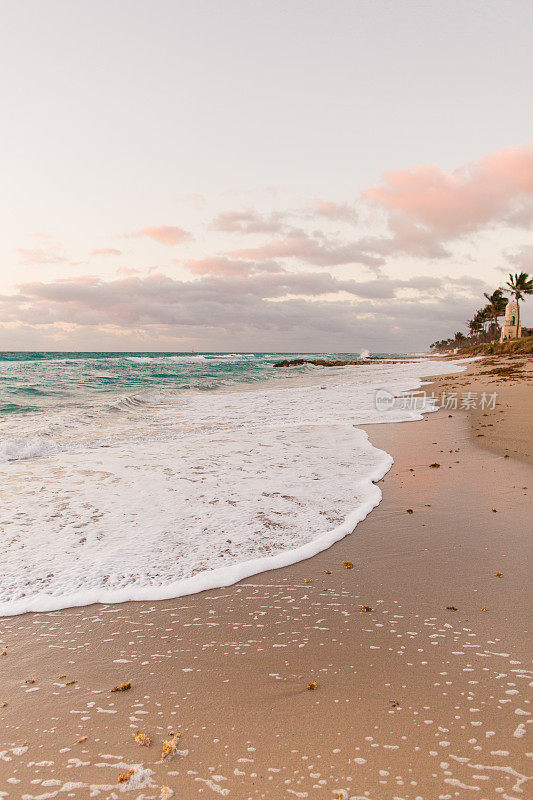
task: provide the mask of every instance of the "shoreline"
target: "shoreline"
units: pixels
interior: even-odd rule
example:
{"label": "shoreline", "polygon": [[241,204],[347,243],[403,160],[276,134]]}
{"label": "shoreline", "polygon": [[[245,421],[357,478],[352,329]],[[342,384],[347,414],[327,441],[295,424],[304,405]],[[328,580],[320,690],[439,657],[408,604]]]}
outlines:
{"label": "shoreline", "polygon": [[[218,413],[227,402],[230,410],[224,419],[229,420],[230,435],[239,436],[239,425],[232,423],[235,416],[244,421],[244,427],[251,426],[252,438],[245,441],[237,452],[244,487],[251,475],[242,471],[242,459],[246,448],[257,449],[257,445],[263,445],[262,457],[272,472],[268,497],[280,496],[282,508],[271,499],[272,517],[266,520],[275,529],[279,520],[288,526],[284,541],[272,546],[276,539],[265,529],[268,547],[249,547],[248,558],[225,562],[218,550],[212,550],[218,558],[212,559],[210,568],[179,575],[179,568],[164,581],[155,580],[152,584],[145,557],[138,581],[101,583],[88,581],[69,584],[71,576],[59,563],[55,571],[58,577],[52,584],[45,584],[42,594],[23,593],[15,581],[16,600],[5,600],[7,591],[1,592],[0,615],[10,616],[30,612],[45,612],[98,603],[119,603],[131,601],[156,601],[184,596],[206,590],[229,586],[240,580],[265,571],[289,565],[317,554],[353,531],[356,526],[381,501],[381,491],[375,486],[392,465],[392,458],[383,449],[375,448],[367,431],[363,431],[365,419],[381,425],[391,420],[423,419],[418,405],[406,410],[397,407],[375,410],[375,392],[383,385],[397,393],[419,389],[425,383],[420,374],[426,367],[426,361],[420,359],[406,363],[407,371],[382,370],[376,381],[372,370],[343,372],[319,370],[293,376],[284,381],[267,380],[242,387],[233,386],[217,390],[209,401],[200,393],[179,411],[185,419],[200,408],[200,418],[213,417],[215,398],[219,400]],[[27,467],[25,461],[14,461],[6,475],[11,495],[12,516],[6,510],[4,521],[10,532],[21,542],[31,531],[41,511],[32,505],[34,516],[25,521],[26,526],[22,534],[17,529],[17,516],[24,499],[33,503],[33,496],[22,493],[21,481],[42,482],[38,503],[49,503],[53,513],[49,520],[61,518],[60,528],[65,531],[61,503],[56,500],[66,490],[65,479],[78,484],[82,478],[86,484],[90,475],[109,475],[115,471],[119,474],[123,464],[109,450],[91,451],[86,449],[81,471],[77,471],[76,451],[57,454],[58,464],[49,466],[37,459]],[[106,547],[92,553],[94,559],[100,557],[106,561],[109,549],[125,552],[119,561],[113,559],[106,569],[113,572],[135,573],[135,565],[124,550],[131,539],[131,528],[120,526],[115,537],[108,537]],[[179,461],[180,441],[174,456],[157,473],[159,483],[163,485],[170,474],[177,488],[196,476],[183,471],[200,469],[200,475],[209,474],[209,466],[203,468],[193,467],[196,461],[185,463]],[[74,560],[80,556],[76,543],[75,530],[82,529],[84,541],[100,532],[92,521],[85,520],[85,503],[67,518],[73,534],[62,541]],[[300,522],[299,530],[317,530],[313,538],[290,536],[290,522],[286,523],[287,515],[297,513],[299,507],[316,505],[314,495],[321,498],[318,514]],[[208,500],[213,504],[228,502],[233,506],[244,503],[244,496],[229,498],[220,484],[217,492],[201,484],[200,495],[203,499],[202,513],[210,520]],[[323,469],[329,457],[330,470],[336,470],[339,486],[343,485],[345,498],[353,498],[343,503],[331,494],[334,489]],[[21,553],[17,571],[11,565],[11,575],[28,573],[28,588],[33,577],[39,583],[42,575],[33,571],[30,561]],[[49,468],[62,469],[62,485],[56,487],[56,494],[43,494]],[[285,430],[288,448],[283,464],[281,455],[273,459],[269,452]],[[438,374],[441,369],[447,373],[464,370],[464,365],[432,361],[432,368]],[[268,516],[257,506],[259,486],[255,486],[252,507],[247,506],[251,521],[260,509],[263,517]],[[145,448],[137,461],[150,456],[153,470],[158,466],[153,461],[165,455],[163,449],[153,454]],[[182,498],[173,487],[164,498],[167,505],[182,502]],[[104,505],[99,505],[98,495],[91,496],[86,490],[86,501],[92,502],[96,519]],[[150,557],[150,570],[158,575],[163,566]],[[216,424],[207,430],[219,443],[222,439]],[[290,472],[290,462],[297,460],[301,451],[299,472]],[[218,521],[226,524],[226,535],[234,540],[228,520],[223,516]],[[285,481],[294,481],[294,498],[288,494]],[[250,473],[257,483],[265,471],[260,463],[260,472]],[[126,462],[126,467],[137,473],[139,463]],[[44,552],[36,550],[38,556],[49,561],[51,552]],[[203,438],[196,445],[205,449],[210,439]],[[261,546],[261,538],[249,532],[253,542]],[[187,546],[187,542],[177,537],[176,547]],[[158,550],[163,543],[160,536],[153,543]],[[218,463],[218,470],[224,470],[226,465],[223,460]],[[108,516],[106,528],[113,526],[113,518]],[[298,424],[293,428],[293,413],[298,416]],[[195,435],[194,427],[189,431],[183,426],[184,433]],[[320,483],[310,484],[309,473]],[[253,415],[244,410],[249,404],[254,410]],[[8,567],[6,571],[6,590],[10,574]],[[319,455],[313,461],[311,455],[313,449]],[[130,415],[125,415],[124,420],[131,425]],[[135,525],[139,517],[133,514],[132,521]],[[144,472],[143,478],[149,481],[151,476]],[[60,562],[63,552],[55,552]],[[120,496],[115,499],[122,504],[124,499]],[[158,522],[164,526],[168,520],[163,519]],[[50,538],[52,531],[47,528],[46,535]],[[278,395],[274,388],[287,393]],[[130,492],[129,501],[136,503]],[[388,398],[393,399],[391,392],[386,392]],[[329,390],[324,395],[318,389]],[[114,521],[120,525],[121,521],[115,517]],[[87,524],[96,530],[89,531]],[[344,484],[339,483],[344,475]]]}
{"label": "shoreline", "polygon": [[[471,417],[470,411],[438,411],[415,425],[390,423],[368,426],[372,444],[393,454],[396,462],[383,480],[383,501],[351,534],[311,559],[259,575],[233,586],[173,600],[86,607],[0,619],[2,691],[0,758],[0,797],[72,796],[121,797],[118,773],[136,764],[140,787],[128,796],[159,799],[166,785],[179,797],[279,798],[344,796],[372,800],[458,798],[524,797],[526,725],[530,709],[525,666],[530,650],[527,629],[527,554],[531,551],[524,524],[528,514],[531,443],[520,433],[522,444],[505,459],[499,433],[470,426],[489,424],[492,417]],[[430,379],[429,391],[467,391],[493,384],[474,363],[466,373]],[[501,393],[502,426],[514,431],[521,420],[512,405],[517,390],[531,390],[531,378],[526,385],[495,384]],[[171,760],[160,762],[161,741],[179,729],[178,751]],[[138,728],[152,737],[153,747],[140,747],[132,737]],[[130,691],[110,695],[110,687],[131,680]],[[316,692],[305,688],[317,680]]]}
{"label": "shoreline", "polygon": [[[115,605],[130,602],[159,602],[165,600],[174,600],[212,590],[230,587],[245,579],[307,560],[328,549],[335,543],[353,532],[358,524],[381,503],[381,492],[376,489],[376,485],[392,467],[392,460],[388,454],[383,451],[377,451],[383,454],[382,462],[359,483],[359,488],[364,487],[370,495],[366,501],[349,513],[340,525],[295,548],[285,550],[270,556],[263,556],[196,574],[181,580],[176,584],[167,584],[155,587],[157,597],[131,597],[137,592],[129,588],[114,590],[104,601],[100,597],[100,590],[86,590],[70,598],[66,606],[63,599],[55,600],[51,596],[48,602],[41,597],[36,598],[36,603],[42,607],[38,609],[28,608],[13,610],[8,614],[3,614],[2,602],[0,605],[0,620],[28,613],[48,613],[65,610],[70,608],[89,607],[93,605]],[[146,591],[145,587],[140,587],[140,596]]]}

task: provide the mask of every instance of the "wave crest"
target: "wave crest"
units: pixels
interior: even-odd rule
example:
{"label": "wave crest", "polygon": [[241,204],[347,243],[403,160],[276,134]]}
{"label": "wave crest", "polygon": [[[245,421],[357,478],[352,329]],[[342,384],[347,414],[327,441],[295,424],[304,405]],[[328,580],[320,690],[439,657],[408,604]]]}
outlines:
{"label": "wave crest", "polygon": [[8,439],[0,445],[0,463],[4,463],[10,461],[31,459],[51,455],[58,453],[61,449],[56,442],[37,436],[26,438],[23,437]]}

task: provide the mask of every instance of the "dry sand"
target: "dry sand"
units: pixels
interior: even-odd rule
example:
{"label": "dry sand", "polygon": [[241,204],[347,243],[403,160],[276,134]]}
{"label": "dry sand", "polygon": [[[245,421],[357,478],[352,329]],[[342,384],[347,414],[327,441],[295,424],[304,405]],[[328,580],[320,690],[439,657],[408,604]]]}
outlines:
{"label": "dry sand", "polygon": [[[0,797],[16,800],[59,798],[165,798],[167,786],[178,800],[198,798],[368,798],[378,800],[518,799],[528,797],[527,724],[531,719],[529,658],[532,646],[527,631],[531,513],[530,488],[533,484],[530,370],[516,382],[482,374],[486,362],[478,362],[467,374],[439,379],[428,389],[438,392],[499,392],[495,410],[441,410],[418,423],[368,426],[371,441],[394,455],[395,464],[383,482],[384,501],[349,537],[309,561],[255,577],[232,587],[166,602],[98,606],[0,619],[0,723]],[[161,762],[162,741],[179,732],[176,754]],[[139,729],[153,738],[152,747],[140,746],[132,736]],[[132,682],[129,691],[112,693],[108,690],[122,681]],[[135,771],[125,783],[117,779],[133,767]]]}

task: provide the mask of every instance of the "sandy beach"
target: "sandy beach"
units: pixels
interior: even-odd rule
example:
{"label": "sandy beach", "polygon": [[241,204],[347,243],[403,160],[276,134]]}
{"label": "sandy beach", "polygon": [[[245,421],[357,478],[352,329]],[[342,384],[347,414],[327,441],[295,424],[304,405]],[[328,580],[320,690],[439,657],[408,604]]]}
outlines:
{"label": "sandy beach", "polygon": [[531,582],[533,515],[533,108],[531,98],[533,2],[525,0],[334,0],[6,0],[1,4],[3,225],[0,234],[0,800],[533,800]]}
{"label": "sandy beach", "polygon": [[[440,377],[424,388],[437,394],[476,392],[477,408],[442,409],[419,422],[366,426],[371,442],[394,456],[395,463],[382,482],[383,502],[346,538],[312,559],[257,576],[230,587],[168,601],[97,605],[48,613],[31,613],[0,620],[0,797],[12,800],[47,800],[51,798],[216,798],[354,798],[367,800],[518,800],[528,795],[527,723],[531,720],[531,641],[528,630],[533,440],[531,415],[532,360],[499,358],[472,362],[465,373]],[[494,408],[480,408],[481,393],[497,393]],[[490,374],[505,365],[511,365],[511,375]],[[110,691],[122,683],[131,684],[125,691]]]}

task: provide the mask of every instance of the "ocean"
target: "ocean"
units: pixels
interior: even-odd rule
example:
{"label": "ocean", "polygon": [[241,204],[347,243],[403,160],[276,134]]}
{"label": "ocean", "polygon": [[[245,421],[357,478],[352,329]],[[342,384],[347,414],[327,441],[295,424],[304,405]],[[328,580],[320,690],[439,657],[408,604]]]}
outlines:
{"label": "ocean", "polygon": [[[232,583],[244,577],[309,557],[346,535],[380,502],[381,492],[375,484],[393,464],[391,456],[373,447],[360,424],[414,420],[435,409],[432,399],[421,400],[415,409],[396,401],[385,409],[376,407],[376,390],[384,390],[394,396],[421,388],[421,377],[463,369],[453,363],[413,357],[399,362],[337,368],[309,366],[275,369],[274,362],[303,354],[241,353],[0,353],[0,615],[53,610],[75,605],[169,598]],[[303,357],[354,358],[359,354],[315,353]]]}

